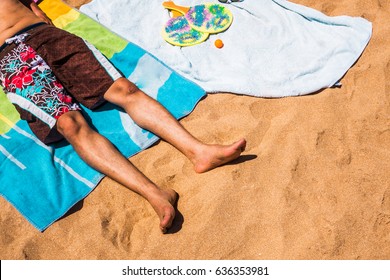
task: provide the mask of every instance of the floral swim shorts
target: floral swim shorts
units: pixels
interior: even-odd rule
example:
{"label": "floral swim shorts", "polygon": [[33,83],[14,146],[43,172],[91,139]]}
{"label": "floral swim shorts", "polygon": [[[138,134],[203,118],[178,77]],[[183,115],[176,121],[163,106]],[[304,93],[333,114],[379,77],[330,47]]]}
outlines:
{"label": "floral swim shorts", "polygon": [[80,104],[89,109],[93,110],[105,103],[104,95],[116,80],[124,76],[110,63],[107,58],[88,42],[75,35],[50,25],[38,23],[27,27],[8,39],[3,46],[0,46],[0,82],[9,100],[14,104],[22,119],[27,121],[33,133],[43,142],[47,144],[61,140],[63,136],[57,131],[56,126],[57,118],[69,111],[80,110]]}
{"label": "floral swim shorts", "polygon": [[36,116],[44,122],[51,128],[55,125],[57,119],[63,114],[72,110],[80,110],[80,107],[73,101],[71,96],[67,94],[64,88],[45,61],[36,52],[31,46],[27,45],[23,42],[27,34],[25,33],[6,40],[9,43],[17,43],[18,45],[3,57],[0,61],[0,81],[5,91],[9,100],[20,107]]}

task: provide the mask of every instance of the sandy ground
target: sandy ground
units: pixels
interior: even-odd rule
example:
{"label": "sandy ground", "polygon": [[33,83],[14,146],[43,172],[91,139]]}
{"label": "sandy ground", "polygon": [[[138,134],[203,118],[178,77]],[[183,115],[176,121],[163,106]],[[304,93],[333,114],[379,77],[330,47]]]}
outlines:
{"label": "sandy ground", "polygon": [[[201,101],[192,114],[180,122],[203,141],[229,143],[240,137],[248,139],[247,150],[240,160],[202,175],[195,174],[188,160],[164,141],[130,159],[134,164],[160,186],[174,188],[180,195],[178,217],[175,222],[173,233],[164,235],[159,232],[157,215],[145,200],[109,179],[105,179],[73,212],[41,233],[34,228],[4,199],[0,199],[0,259],[390,259],[390,47],[390,2],[386,0],[293,0],[331,15],[362,16],[372,22],[374,30],[372,39],[362,56],[342,80],[343,86],[337,89],[328,89],[309,96],[278,99],[267,99],[227,94],[214,94]],[[78,6],[89,1],[67,0],[70,5]]]}

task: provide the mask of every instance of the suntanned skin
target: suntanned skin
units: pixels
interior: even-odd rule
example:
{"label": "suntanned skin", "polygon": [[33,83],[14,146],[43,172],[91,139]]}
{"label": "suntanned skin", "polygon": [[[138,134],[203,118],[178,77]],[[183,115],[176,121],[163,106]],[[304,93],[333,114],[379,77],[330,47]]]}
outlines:
{"label": "suntanned skin", "polygon": [[41,22],[45,22],[50,24],[52,22],[46,16],[38,7],[34,2],[28,1],[24,1],[30,8],[28,8],[18,0],[0,0],[0,45],[4,44],[5,40],[24,28],[33,24]]}
{"label": "suntanned skin", "polygon": [[[79,111],[71,111],[62,115],[57,122],[57,129],[73,147],[80,157],[89,165],[129,189],[139,194],[147,200],[156,212],[160,220],[159,227],[164,234],[171,226],[175,216],[176,210],[174,206],[177,200],[177,193],[171,189],[162,189],[150,180],[128,160],[104,137],[91,128]],[[139,126],[154,133],[172,145],[181,152],[192,162],[195,172],[200,173],[205,172],[238,158],[245,149],[246,139],[241,139],[230,145],[212,145],[201,142],[192,135],[159,103],[147,95],[125,78],[117,79],[104,95],[106,100],[123,108]],[[11,37],[22,29],[35,23],[44,22],[51,24],[49,20],[36,4],[29,0],[0,0],[0,46],[4,43],[7,38]]]}

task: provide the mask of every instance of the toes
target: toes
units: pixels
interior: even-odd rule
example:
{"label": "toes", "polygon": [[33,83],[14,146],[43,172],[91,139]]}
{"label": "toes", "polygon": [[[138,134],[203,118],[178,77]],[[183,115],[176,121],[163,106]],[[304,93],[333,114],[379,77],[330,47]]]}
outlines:
{"label": "toes", "polygon": [[246,140],[244,139],[239,140],[238,142],[236,142],[238,147],[241,152],[245,151],[246,145]]}
{"label": "toes", "polygon": [[172,225],[174,218],[175,215],[171,213],[165,215],[160,223],[160,228],[162,232],[162,233],[166,233],[167,231]]}

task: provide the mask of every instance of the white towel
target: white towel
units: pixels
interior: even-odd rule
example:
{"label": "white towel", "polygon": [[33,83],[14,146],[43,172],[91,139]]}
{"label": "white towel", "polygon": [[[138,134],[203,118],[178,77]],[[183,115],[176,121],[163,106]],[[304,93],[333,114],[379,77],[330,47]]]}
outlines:
{"label": "white towel", "polygon": [[[187,78],[198,84],[208,92],[229,92],[264,97],[278,97],[308,94],[336,84],[360,56],[372,35],[372,24],[363,18],[345,16],[329,17],[313,9],[283,0],[247,0],[231,4],[226,4],[233,14],[234,19],[230,28],[222,33],[211,35],[207,41],[191,47],[177,47],[165,42],[160,33],[164,24],[169,18],[169,12],[163,8],[161,0],[95,0],[82,6],[80,10],[128,40],[142,47]],[[176,4],[189,6],[201,3],[218,1],[176,0]],[[215,39],[221,39],[225,44],[221,50],[214,46]]]}

